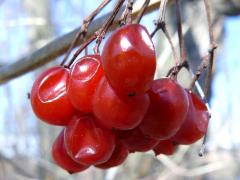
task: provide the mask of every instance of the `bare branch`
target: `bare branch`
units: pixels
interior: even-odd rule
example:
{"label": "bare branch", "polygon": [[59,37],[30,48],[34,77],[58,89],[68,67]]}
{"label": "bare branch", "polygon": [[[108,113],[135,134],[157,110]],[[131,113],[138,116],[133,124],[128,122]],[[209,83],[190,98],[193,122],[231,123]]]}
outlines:
{"label": "bare branch", "polygon": [[156,27],[155,28],[151,34],[151,38],[152,37],[156,34],[157,31],[161,29],[162,31],[165,35],[172,49],[173,54],[176,65],[179,63],[179,62],[176,49],[173,44],[171,36],[169,31],[167,27],[165,22],[166,8],[168,1],[169,0],[162,0],[160,3],[160,8],[159,6],[160,14],[158,19],[155,23]]}
{"label": "bare branch", "polygon": [[104,24],[99,31],[98,36],[97,34],[96,45],[94,48],[94,52],[97,54],[101,53],[99,51],[99,47],[102,41],[102,40],[105,36],[107,30],[109,29],[113,22],[116,16],[121,8],[121,7],[125,0],[118,0],[118,2],[110,16]]}
{"label": "bare branch", "polygon": [[70,60],[67,65],[64,65],[64,67],[66,67],[70,68],[70,67],[74,61],[78,56],[89,44],[95,40],[97,36],[95,35],[97,34],[93,34],[90,38],[83,42],[83,44],[81,44],[81,45],[78,49],[74,54],[72,58]]}
{"label": "bare branch", "polygon": [[95,10],[84,20],[82,25],[79,31],[76,35],[76,37],[75,37],[67,51],[67,52],[61,64],[61,65],[65,65],[64,64],[67,60],[71,52],[76,45],[79,40],[82,41],[85,37],[86,36],[89,25],[98,13],[111,1],[109,0],[105,0],[95,9],[97,10]]}
{"label": "bare branch", "polygon": [[[210,42],[211,46],[209,52],[209,65],[206,79],[205,84],[204,92],[205,96],[206,103],[209,95],[210,85],[212,78],[212,74],[214,59],[215,51],[217,47],[217,45],[216,45],[213,33],[212,20],[211,14],[211,10],[209,2],[209,0],[204,0],[204,3],[206,11],[208,25],[209,35]],[[207,131],[204,137],[201,149],[200,148],[199,156],[203,156],[205,149],[205,145],[207,140],[208,132],[209,131]],[[209,118],[210,120],[210,117]]]}
{"label": "bare branch", "polygon": [[133,7],[133,2],[134,4],[133,0],[128,0],[128,2],[123,13],[122,14],[122,15],[119,21],[120,26],[122,26],[126,24],[130,24],[132,20],[132,15],[131,15]]}
{"label": "bare branch", "polygon": [[224,15],[231,16],[235,16],[240,14],[240,1],[238,0],[212,0],[212,2],[214,5],[213,9],[214,8],[215,8],[219,14]]}
{"label": "bare branch", "polygon": [[137,16],[137,17],[134,22],[135,23],[140,23],[141,20],[143,15],[144,15],[145,12],[150,2],[150,0],[145,0],[145,1],[140,11]]}
{"label": "bare branch", "polygon": [[178,32],[179,42],[180,51],[181,63],[186,60],[186,51],[184,39],[182,31],[182,21],[181,12],[180,1],[178,0],[176,0],[176,12]]}
{"label": "bare branch", "polygon": [[195,83],[200,77],[200,76],[204,70],[208,67],[209,63],[209,54],[208,54],[206,55],[202,58],[202,59],[201,63],[198,67],[196,71],[192,81],[191,84],[190,88],[192,91],[193,87],[194,89]]}
{"label": "bare branch", "polygon": [[[80,28],[77,28],[71,32],[49,43],[43,47],[27,56],[20,59],[14,63],[3,67],[0,67],[0,84],[1,84],[26,73],[39,67],[51,61],[52,61],[59,56],[65,53],[76,35],[78,31],[79,33]],[[110,14],[109,12],[108,14],[101,17],[95,20],[90,24],[87,37],[88,38],[96,32],[102,25]],[[149,13],[153,11],[158,9],[159,4],[160,0],[155,0],[150,3],[146,13]],[[133,11],[133,16],[137,16],[135,15],[140,11],[141,7],[138,7],[137,9]],[[118,25],[118,21],[114,21],[114,26]],[[82,41],[81,41],[76,44],[78,45],[82,43]],[[124,8],[123,8],[119,11],[123,11]]]}
{"label": "bare branch", "polygon": [[204,92],[205,94],[205,98],[208,99],[210,84],[212,77],[213,62],[214,60],[215,51],[217,47],[217,45],[216,45],[213,33],[212,20],[211,14],[211,10],[209,2],[209,0],[204,0],[204,3],[206,11],[208,24],[209,33],[209,37],[211,46],[209,52],[209,65],[208,72],[206,80]]}

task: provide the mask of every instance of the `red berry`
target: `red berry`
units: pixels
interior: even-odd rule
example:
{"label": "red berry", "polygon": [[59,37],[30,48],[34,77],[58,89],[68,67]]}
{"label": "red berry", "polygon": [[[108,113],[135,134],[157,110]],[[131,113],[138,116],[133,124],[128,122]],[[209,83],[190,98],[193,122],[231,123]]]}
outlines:
{"label": "red berry", "polygon": [[71,69],[70,77],[68,85],[68,88],[67,92],[71,101],[71,102],[75,108],[83,112],[87,113],[92,112],[92,101],[95,90],[103,74],[103,71],[102,66],[100,60],[100,55],[88,55],[83,57],[76,62]]}
{"label": "red berry", "polygon": [[67,153],[64,143],[64,131],[62,131],[56,139],[52,147],[52,157],[55,162],[61,167],[66,170],[70,173],[72,174],[73,173],[80,172],[88,168],[88,166],[82,165],[76,162],[72,159],[71,158]]}
{"label": "red berry", "polygon": [[31,92],[31,102],[33,110],[38,117],[42,120],[50,124],[57,125],[67,125],[75,111],[71,104],[66,92],[67,81],[69,77],[69,73],[68,69],[59,66],[48,69],[44,72],[38,77],[33,85]]}
{"label": "red berry", "polygon": [[153,139],[144,135],[138,127],[131,130],[123,131],[118,131],[116,132],[118,136],[127,147],[130,152],[145,152],[150,150],[157,145],[159,141],[155,139]]}
{"label": "red berry", "polygon": [[103,169],[111,168],[112,167],[117,166],[123,163],[127,157],[129,153],[129,152],[126,146],[120,141],[118,141],[112,155],[109,160],[102,164],[96,165],[96,167]]}
{"label": "red berry", "polygon": [[174,144],[171,140],[162,140],[164,141],[160,141],[153,149],[154,152],[156,156],[162,154],[169,155],[173,155],[176,150],[177,146],[178,145]]}
{"label": "red berry", "polygon": [[113,132],[99,125],[95,122],[95,118],[92,116],[75,116],[68,125],[65,130],[65,143],[68,153],[75,161],[85,165],[94,165],[103,163],[107,161],[111,156],[114,150],[115,146],[115,137]]}
{"label": "red berry", "polygon": [[145,93],[150,87],[150,83],[152,82],[156,67],[156,62],[154,46],[152,42],[151,38],[145,27],[141,25],[137,24],[130,24],[132,25],[127,25],[120,28],[111,34],[103,48],[102,56],[102,60],[105,72],[108,79],[112,87],[116,90],[118,94],[124,97],[128,95],[130,96],[137,94],[137,95]]}
{"label": "red berry", "polygon": [[93,111],[98,120],[104,125],[109,128],[114,128],[126,130],[128,129],[132,129],[141,123],[142,120],[146,112],[149,105],[149,98],[147,94],[138,96],[130,97],[127,99],[122,99],[118,96],[117,96],[115,92],[109,84],[105,77],[100,81],[100,82],[95,94],[93,102]]}
{"label": "red berry", "polygon": [[183,124],[180,129],[174,136],[172,139],[175,143],[187,145],[192,144],[203,137],[206,133],[210,116],[207,108],[203,101],[196,95],[192,92],[188,92],[189,100],[189,109],[187,115]]}
{"label": "red berry", "polygon": [[143,133],[153,138],[161,140],[167,139],[174,135],[179,129],[183,123],[187,113],[189,104],[188,103],[188,98],[187,94],[183,88],[173,80],[166,78],[155,80],[152,84],[151,88],[149,91],[150,102],[150,106],[146,115],[143,121],[140,126]]}

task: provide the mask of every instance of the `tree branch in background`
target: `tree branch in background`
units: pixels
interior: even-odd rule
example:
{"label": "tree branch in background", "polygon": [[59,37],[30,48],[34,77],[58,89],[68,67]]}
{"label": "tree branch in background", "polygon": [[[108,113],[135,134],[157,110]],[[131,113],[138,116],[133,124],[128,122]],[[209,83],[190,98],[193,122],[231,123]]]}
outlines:
{"label": "tree branch in background", "polygon": [[240,1],[238,0],[211,0],[211,1],[214,5],[214,7],[219,14],[224,15],[231,16],[235,16],[240,14]]}
{"label": "tree branch in background", "polygon": [[[14,63],[0,68],[0,84],[2,84],[12,79],[24,74],[41,66],[51,61],[52,61],[59,56],[65,53],[76,35],[80,30],[80,28],[78,28],[67,34],[62,36],[51,42],[27,56],[19,59],[19,60]],[[110,14],[110,13],[107,14],[93,21],[89,26],[88,33],[86,37],[87,38],[88,38],[96,32],[102,25]],[[147,8],[146,13],[149,13],[153,11],[158,9],[160,0],[153,0],[149,5],[148,10]],[[142,7],[137,7],[133,12],[133,16],[136,16],[139,12],[141,8]],[[117,26],[119,22],[115,21],[113,22],[114,26],[112,26],[113,28]],[[82,41],[78,41],[76,45],[78,45],[82,43]],[[119,11],[123,11],[123,7],[122,9]]]}

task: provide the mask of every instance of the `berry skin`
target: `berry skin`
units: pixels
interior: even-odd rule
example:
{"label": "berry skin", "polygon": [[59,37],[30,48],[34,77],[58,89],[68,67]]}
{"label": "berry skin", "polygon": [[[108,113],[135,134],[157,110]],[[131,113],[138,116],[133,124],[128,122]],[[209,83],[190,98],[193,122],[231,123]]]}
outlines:
{"label": "berry skin", "polygon": [[95,122],[95,118],[92,116],[75,116],[68,125],[65,130],[65,144],[69,155],[77,162],[81,164],[88,165],[95,165],[103,163],[107,161],[111,156],[114,150],[115,146],[115,137],[113,132],[99,125]]}
{"label": "berry skin", "polygon": [[103,48],[102,57],[103,66],[105,71],[106,76],[114,90],[118,93],[117,94],[123,97],[143,94],[150,88],[150,84],[153,80],[154,75],[156,67],[156,60],[154,46],[152,42],[151,38],[145,27],[141,25],[137,24],[130,24],[132,25],[127,25],[120,28],[111,34]]}
{"label": "berry skin", "polygon": [[95,116],[96,116],[100,123],[109,128],[114,128],[124,130],[132,129],[141,123],[142,120],[148,108],[149,104],[149,98],[147,94],[138,96],[130,97],[127,99],[121,99],[115,92],[109,84],[105,77],[100,81],[100,82],[95,93],[93,103],[93,112]]}
{"label": "berry skin", "polygon": [[156,156],[162,154],[169,155],[173,155],[176,150],[177,146],[178,145],[174,144],[171,140],[162,140],[164,141],[160,141],[153,149],[154,152]]}
{"label": "berry skin", "polygon": [[191,92],[187,92],[189,97],[189,109],[187,115],[183,124],[179,130],[174,136],[172,139],[175,142],[179,144],[187,145],[192,144],[202,138],[206,133],[210,116],[207,108],[203,101],[195,94]]}
{"label": "berry skin", "polygon": [[138,127],[131,130],[123,131],[116,131],[117,135],[119,138],[126,146],[131,153],[136,152],[145,152],[150,150],[155,147],[158,143],[159,141],[155,139],[153,139],[144,135]]}
{"label": "berry skin", "polygon": [[140,126],[140,128],[144,134],[156,139],[163,140],[167,139],[174,135],[180,128],[184,121],[189,107],[188,98],[187,94],[183,88],[173,80],[166,78],[162,78],[164,79],[155,80],[152,84],[151,88],[148,93],[150,98],[150,106],[146,115],[143,121]]}
{"label": "berry skin", "polygon": [[52,157],[53,159],[56,163],[58,165],[67,171],[71,174],[73,173],[80,172],[88,168],[88,166],[85,166],[80,164],[76,162],[72,159],[71,158],[67,153],[64,143],[64,131],[62,131],[56,139],[52,147]]}
{"label": "berry skin", "polygon": [[102,164],[97,165],[95,166],[102,169],[106,169],[120,165],[125,161],[129,153],[129,152],[126,146],[120,141],[118,141],[112,155],[109,160]]}
{"label": "berry skin", "polygon": [[92,101],[95,90],[103,74],[103,69],[100,60],[100,55],[88,55],[83,57],[76,62],[71,69],[67,92],[69,96],[71,102],[75,108],[83,112],[88,113],[92,112]]}
{"label": "berry skin", "polygon": [[32,108],[37,117],[49,124],[56,125],[67,125],[75,111],[75,110],[71,104],[66,92],[67,83],[69,76],[69,70],[60,66],[56,66],[45,71],[37,78],[33,85],[31,92],[31,102]]}

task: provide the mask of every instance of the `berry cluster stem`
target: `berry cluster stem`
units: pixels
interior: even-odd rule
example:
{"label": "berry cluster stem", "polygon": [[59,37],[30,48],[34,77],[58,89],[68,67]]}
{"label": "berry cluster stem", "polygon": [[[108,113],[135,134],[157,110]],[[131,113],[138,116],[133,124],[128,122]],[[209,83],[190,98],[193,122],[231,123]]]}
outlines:
{"label": "berry cluster stem", "polygon": [[110,27],[116,16],[119,11],[125,0],[118,0],[118,2],[113,11],[110,17],[109,18],[99,31],[98,36],[97,34],[96,44],[94,48],[94,52],[97,54],[99,54],[99,47],[101,43],[103,38],[104,38],[107,31]]}
{"label": "berry cluster stem", "polygon": [[[209,96],[210,85],[212,78],[212,73],[214,61],[215,50],[217,49],[217,44],[216,46],[215,39],[213,33],[212,19],[211,14],[211,10],[209,2],[209,0],[204,0],[204,5],[206,10],[208,25],[209,33],[209,37],[211,46],[209,51],[208,52],[209,56],[208,61],[209,59],[209,63],[207,75],[205,83],[204,92],[205,96],[205,100],[206,102]],[[208,135],[208,130],[204,137],[202,144],[202,146],[199,153],[199,156],[203,156],[205,149],[207,139]],[[210,116],[209,118],[211,118]]]}
{"label": "berry cluster stem", "polygon": [[169,77],[173,76],[177,76],[178,72],[183,68],[186,68],[188,71],[190,67],[189,68],[189,63],[186,61],[184,61],[179,64],[171,68],[168,72],[166,76]]}
{"label": "berry cluster stem", "polygon": [[134,1],[132,0],[128,0],[128,2],[124,11],[122,14],[122,15],[119,21],[120,26],[126,25],[127,24],[131,24],[132,22],[132,13],[133,5]]}
{"label": "berry cluster stem", "polygon": [[70,67],[75,60],[78,56],[89,44],[95,40],[97,36],[95,35],[97,34],[93,34],[90,38],[85,41],[77,50],[69,61],[70,62],[66,65],[65,66],[65,67],[70,68]]}
{"label": "berry cluster stem", "polygon": [[180,53],[181,63],[185,61],[186,61],[186,50],[185,45],[184,38],[182,30],[182,18],[181,11],[180,2],[179,0],[175,0],[176,2],[176,15],[177,23],[178,35],[179,41]]}
{"label": "berry cluster stem", "polygon": [[181,11],[180,2],[179,0],[175,0],[176,6],[176,13],[177,25],[177,29],[179,41],[180,59],[180,63],[176,64],[176,66],[175,66],[168,71],[167,76],[167,77],[176,76],[177,76],[178,72],[184,67],[188,69],[189,69],[189,65],[187,61],[187,55],[185,45],[183,33],[182,28],[182,18]]}
{"label": "berry cluster stem", "polygon": [[84,20],[82,25],[79,31],[76,35],[68,49],[64,57],[64,58],[61,63],[61,66],[63,66],[67,60],[71,52],[77,43],[78,41],[83,40],[85,39],[88,29],[88,28],[90,24],[99,12],[112,0],[103,0],[103,1],[89,16]]}
{"label": "berry cluster stem", "polygon": [[142,7],[135,20],[134,23],[138,24],[138,22],[139,24],[141,20],[150,2],[150,0],[145,0],[145,1]]}
{"label": "berry cluster stem", "polygon": [[168,0],[164,0],[160,2],[160,15],[158,19],[155,23],[155,28],[151,34],[151,37],[155,37],[153,36],[155,35],[157,31],[161,29],[165,35],[170,44],[173,54],[176,65],[180,63],[179,62],[176,49],[173,44],[171,37],[171,36],[165,22],[166,8],[166,7]]}
{"label": "berry cluster stem", "polygon": [[209,61],[209,54],[206,55],[202,58],[201,63],[198,67],[196,71],[190,86],[190,90],[194,90],[193,89],[195,86],[196,81],[200,78],[200,76],[204,70],[208,67]]}
{"label": "berry cluster stem", "polygon": [[[82,44],[74,54],[67,65],[64,66],[69,68],[78,56],[89,44],[95,40],[96,40],[96,45],[94,49],[94,50],[97,55],[99,52],[99,46],[101,42],[104,37],[107,30],[108,30],[112,23],[114,19],[121,7],[124,1],[125,0],[119,0],[111,15],[104,25],[97,31],[88,39]],[[96,11],[94,11],[95,16],[93,16],[93,17],[90,15],[91,18],[95,17],[106,4],[108,2],[104,1],[106,3],[102,4],[101,5],[103,6],[99,6]],[[63,61],[62,66],[64,63]],[[83,38],[85,38],[84,36]],[[74,48],[74,45],[73,46]]]}
{"label": "berry cluster stem", "polygon": [[210,5],[208,0],[204,0],[204,3],[206,11],[208,24],[209,33],[209,37],[211,46],[209,52],[208,50],[209,56],[209,65],[208,72],[206,80],[204,92],[205,94],[205,98],[207,99],[209,95],[210,81],[211,83],[212,75],[213,63],[214,59],[215,51],[217,47],[213,33],[212,19],[211,14],[211,10]]}

